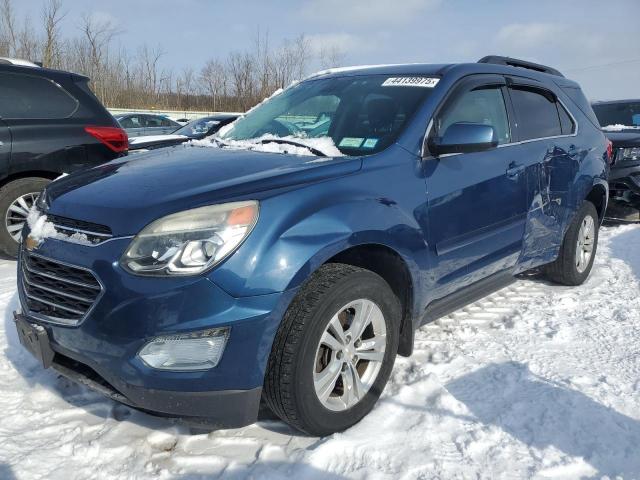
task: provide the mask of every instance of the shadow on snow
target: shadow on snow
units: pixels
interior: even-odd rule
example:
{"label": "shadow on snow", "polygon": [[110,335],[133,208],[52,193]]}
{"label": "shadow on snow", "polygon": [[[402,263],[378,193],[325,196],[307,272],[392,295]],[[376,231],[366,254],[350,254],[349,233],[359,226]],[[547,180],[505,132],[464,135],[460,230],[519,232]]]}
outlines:
{"label": "shadow on snow", "polygon": [[464,404],[475,418],[484,424],[496,426],[525,444],[540,449],[554,447],[568,455],[582,458],[603,475],[637,478],[640,474],[640,456],[637,449],[640,444],[640,422],[598,403],[579,392],[536,376],[526,366],[515,361],[487,366],[448,383],[445,387],[456,399]]}

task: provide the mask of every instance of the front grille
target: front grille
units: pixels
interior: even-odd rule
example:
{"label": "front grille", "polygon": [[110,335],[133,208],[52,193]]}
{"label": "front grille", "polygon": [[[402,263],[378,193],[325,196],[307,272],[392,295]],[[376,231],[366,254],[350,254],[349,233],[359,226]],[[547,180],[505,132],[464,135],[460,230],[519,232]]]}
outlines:
{"label": "front grille", "polygon": [[94,275],[88,270],[72,266],[23,251],[20,258],[21,278],[25,306],[30,314],[41,317],[52,322],[74,325],[83,320],[86,315],[98,299],[102,291],[101,285]]}
{"label": "front grille", "polygon": [[45,214],[49,222],[52,222],[57,230],[68,235],[72,235],[76,233],[86,235],[90,242],[96,244],[108,239],[112,237],[112,230],[107,226],[85,221],[72,219],[56,215]]}

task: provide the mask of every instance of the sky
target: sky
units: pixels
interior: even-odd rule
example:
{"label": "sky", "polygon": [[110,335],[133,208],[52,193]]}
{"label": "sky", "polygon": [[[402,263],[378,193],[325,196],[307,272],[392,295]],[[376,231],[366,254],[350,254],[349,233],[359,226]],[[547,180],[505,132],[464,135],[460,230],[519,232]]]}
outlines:
{"label": "sky", "polygon": [[[84,14],[113,21],[120,31],[116,41],[134,52],[142,43],[164,50],[163,64],[178,71],[188,67],[199,70],[206,61],[213,58],[224,59],[230,51],[250,49],[258,31],[268,34],[271,45],[305,34],[315,50],[335,46],[344,52],[341,64],[349,65],[414,62],[437,63],[473,62],[488,54],[513,56],[553,66],[580,83],[590,99],[640,98],[640,43],[638,39],[640,16],[640,0],[372,0],[69,0],[62,0],[64,10],[67,14],[62,24],[63,36],[79,35],[80,17]],[[37,20],[42,10],[43,0],[13,0],[16,11]],[[311,69],[319,67],[316,60],[311,59]]]}

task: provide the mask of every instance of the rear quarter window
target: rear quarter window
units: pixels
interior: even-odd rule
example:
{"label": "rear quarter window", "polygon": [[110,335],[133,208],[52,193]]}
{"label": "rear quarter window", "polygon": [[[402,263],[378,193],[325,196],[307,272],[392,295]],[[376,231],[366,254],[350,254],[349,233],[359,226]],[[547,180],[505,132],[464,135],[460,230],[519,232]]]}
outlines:
{"label": "rear quarter window", "polygon": [[580,88],[571,87],[565,86],[561,86],[563,91],[576,105],[593,124],[595,126],[600,129],[600,124],[592,108],[590,103]]}
{"label": "rear quarter window", "polygon": [[576,128],[575,123],[563,105],[559,102],[556,103],[558,109],[558,113],[561,121],[562,134],[566,135],[575,133]]}
{"label": "rear quarter window", "polygon": [[0,116],[5,119],[61,119],[71,117],[76,111],[79,105],[78,101],[59,85],[51,80],[43,77],[32,75],[13,73],[0,73]]}

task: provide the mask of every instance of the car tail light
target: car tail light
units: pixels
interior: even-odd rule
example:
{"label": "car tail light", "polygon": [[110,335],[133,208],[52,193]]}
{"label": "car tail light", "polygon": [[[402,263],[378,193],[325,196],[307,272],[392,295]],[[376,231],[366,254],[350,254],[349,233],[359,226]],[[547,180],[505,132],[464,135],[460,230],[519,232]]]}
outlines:
{"label": "car tail light", "polygon": [[614,157],[613,144],[611,140],[608,140],[607,147],[607,155],[608,163],[611,165],[613,163]]}
{"label": "car tail light", "polygon": [[113,151],[117,153],[122,153],[127,151],[129,147],[127,134],[122,128],[114,127],[92,126],[84,127],[86,132],[94,137]]}

